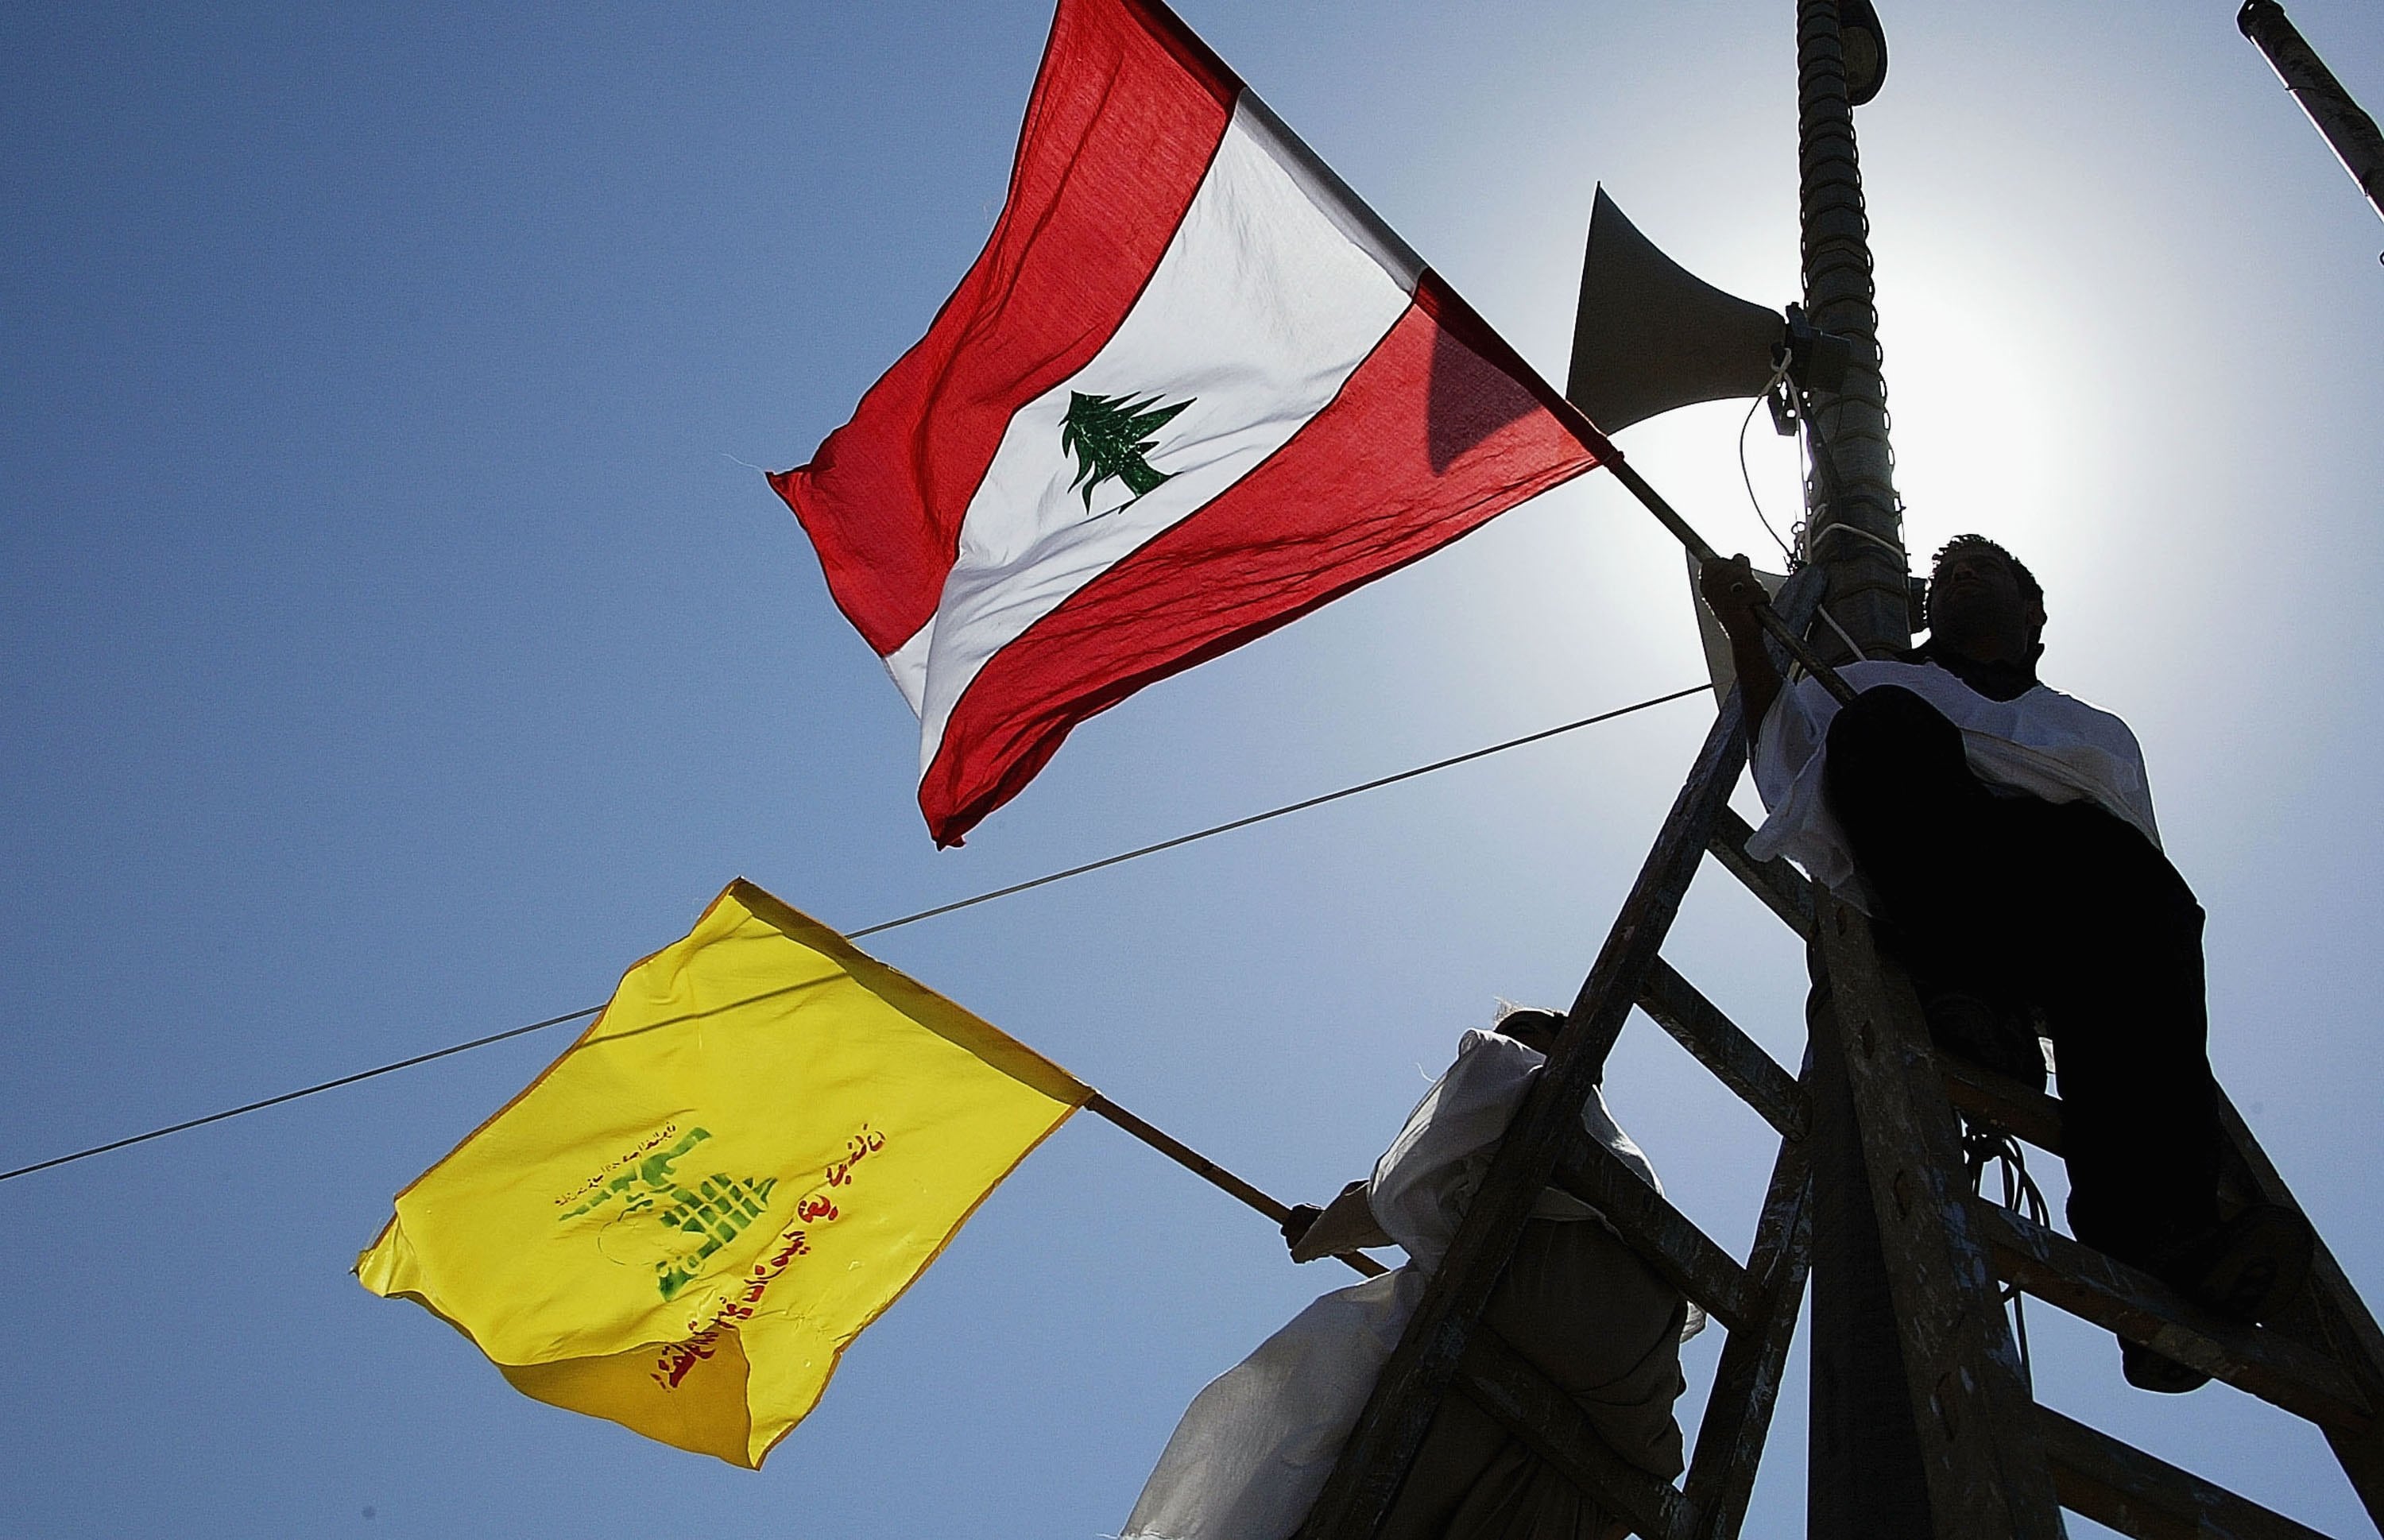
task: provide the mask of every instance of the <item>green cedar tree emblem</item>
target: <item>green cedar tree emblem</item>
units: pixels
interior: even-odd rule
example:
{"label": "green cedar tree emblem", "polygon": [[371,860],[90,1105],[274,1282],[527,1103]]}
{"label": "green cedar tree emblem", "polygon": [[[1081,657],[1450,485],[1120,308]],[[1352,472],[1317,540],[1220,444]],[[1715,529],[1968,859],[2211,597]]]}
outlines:
{"label": "green cedar tree emblem", "polygon": [[1135,494],[1129,504],[1170,478],[1170,474],[1154,469],[1144,457],[1155,445],[1154,434],[1198,398],[1161,407],[1157,393],[1138,402],[1130,395],[1106,396],[1072,391],[1070,405],[1062,420],[1061,439],[1062,452],[1075,455],[1080,467],[1072,487],[1080,490],[1088,511],[1095,490],[1111,478],[1124,482]]}

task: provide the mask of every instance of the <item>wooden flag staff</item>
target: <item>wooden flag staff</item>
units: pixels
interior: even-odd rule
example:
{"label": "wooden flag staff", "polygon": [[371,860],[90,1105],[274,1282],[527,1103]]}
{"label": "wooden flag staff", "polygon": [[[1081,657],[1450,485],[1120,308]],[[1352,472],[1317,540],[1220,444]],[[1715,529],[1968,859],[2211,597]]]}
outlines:
{"label": "wooden flag staff", "polygon": [[[1820,659],[1770,605],[1768,600],[1758,594],[1751,607],[1757,620],[1799,666],[1819,680],[1841,704],[1851,703],[1856,693],[1830,664]],[[1616,451],[1605,466],[1702,565],[1718,560],[1718,553]]]}
{"label": "wooden flag staff", "polygon": [[[1280,1224],[1290,1217],[1291,1208],[1096,1091],[1084,1107]],[[1336,1253],[1337,1259],[1366,1277],[1378,1276],[1388,1270],[1362,1253]]]}

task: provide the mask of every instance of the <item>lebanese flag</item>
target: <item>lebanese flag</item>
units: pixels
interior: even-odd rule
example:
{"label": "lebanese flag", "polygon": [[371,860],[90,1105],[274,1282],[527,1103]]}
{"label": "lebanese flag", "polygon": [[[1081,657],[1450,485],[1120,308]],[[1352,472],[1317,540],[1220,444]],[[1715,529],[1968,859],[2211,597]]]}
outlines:
{"label": "lebanese flag", "polygon": [[922,341],[876,383],[808,465],[770,478],[814,542],[835,601],[881,658],[922,722],[920,804],[937,844],[950,846],[1023,788],[1076,725],[1149,683],[1242,644],[1432,551],[1616,453],[1158,0],[1061,0],[1022,131],[1006,204],[986,248]]}

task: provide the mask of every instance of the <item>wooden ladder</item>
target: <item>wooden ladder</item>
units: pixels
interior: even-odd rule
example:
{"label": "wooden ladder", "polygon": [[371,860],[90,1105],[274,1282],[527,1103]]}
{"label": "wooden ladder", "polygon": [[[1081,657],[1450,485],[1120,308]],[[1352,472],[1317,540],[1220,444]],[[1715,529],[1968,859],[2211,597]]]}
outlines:
{"label": "wooden ladder", "polygon": [[[2316,1532],[2033,1401],[1999,1296],[1999,1280],[2303,1417],[2321,1427],[2370,1517],[2384,1531],[2384,1335],[2323,1243],[2302,1294],[2273,1324],[2246,1328],[2218,1318],[2150,1276],[1971,1193],[1956,1115],[2059,1153],[2061,1103],[2014,1080],[1933,1055],[1911,983],[1875,949],[1867,919],[1783,863],[1748,857],[1749,826],[1726,806],[1746,755],[1734,694],[1708,735],[1569,1014],[1567,1030],[1519,1110],[1448,1250],[1303,1527],[1298,1540],[1372,1540],[1444,1396],[1458,1393],[1492,1415],[1583,1491],[1651,1540],[1720,1540],[1740,1533],[1809,1272],[1812,1198],[1807,1131],[1816,1053],[1843,1057],[1879,1226],[1938,1536],[2045,1540],[2063,1534],[2063,1507],[2133,1536],[2312,1537]],[[1570,1397],[1481,1321],[1538,1195],[1551,1182],[1596,1206],[1650,1266],[1694,1298],[1728,1335],[1684,1479],[1677,1486],[1630,1464],[1605,1444]],[[1583,1132],[1581,1111],[1634,1005],[1668,1032],[1782,1136],[1754,1237],[1741,1262]],[[1804,1074],[1794,1077],[1663,960],[1660,950],[1689,885],[1708,853],[1809,943],[1815,981]],[[2233,1148],[2221,1200],[2299,1206],[2229,1103],[2221,1111]],[[1776,603],[1799,632],[1811,620],[1819,578],[1808,568]]]}

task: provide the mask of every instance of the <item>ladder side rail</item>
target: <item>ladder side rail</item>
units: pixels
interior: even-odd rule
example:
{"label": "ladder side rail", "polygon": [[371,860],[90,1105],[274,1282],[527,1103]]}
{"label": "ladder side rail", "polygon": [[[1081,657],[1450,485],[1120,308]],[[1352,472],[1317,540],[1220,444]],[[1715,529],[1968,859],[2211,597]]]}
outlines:
{"label": "ladder side rail", "polygon": [[1641,978],[1658,950],[1695,871],[1715,819],[1744,764],[1744,733],[1734,690],[1709,733],[1571,1009],[1550,1060],[1525,1097],[1443,1260],[1298,1534],[1302,1540],[1372,1540],[1388,1510],[1530,1212],[1552,1172],[1567,1129],[1578,1129],[1581,1110],[1635,1000]]}
{"label": "ladder side rail", "polygon": [[1879,957],[1865,916],[1831,898],[1821,904],[1819,946],[1831,996],[1816,1025],[1820,1052],[1838,1052],[1845,1064],[1903,1349],[1931,1506],[1941,1540],[2055,1540],[2064,1533],[2023,1375],[1968,1188],[1952,1109],[1936,1076],[1912,986]]}
{"label": "ladder side rail", "polygon": [[[2353,1356],[2384,1376],[2384,1333],[2322,1239],[2317,1239],[2312,1272],[2317,1292],[2342,1314],[2342,1323],[2353,1338]],[[2299,1203],[2223,1089],[2218,1092],[2220,1122],[2257,1195],[2265,1201],[2303,1213]]]}
{"label": "ladder side rail", "polygon": [[2039,1407],[2036,1415],[2062,1504],[2069,1509],[2126,1534],[2157,1540],[2328,1540],[2327,1535],[2049,1409]]}
{"label": "ladder side rail", "polygon": [[1746,1268],[1757,1289],[1757,1325],[1730,1333],[1717,1367],[1682,1488],[1696,1521],[1695,1540],[1733,1540],[1744,1522],[1801,1306],[1811,1259],[1811,1175],[1809,1148],[1801,1140],[1783,1140],[1771,1174]]}
{"label": "ladder side rail", "polygon": [[1808,1111],[1798,1083],[1758,1044],[1658,955],[1650,965],[1638,997],[1641,1009],[1786,1139],[1801,1139],[1807,1129]]}
{"label": "ladder side rail", "polygon": [[1815,904],[1810,880],[1781,857],[1759,862],[1747,854],[1745,846],[1755,831],[1733,809],[1723,808],[1708,848],[1719,863],[1797,934],[1809,940],[1813,933]]}
{"label": "ladder side rail", "polygon": [[1677,1488],[1616,1453],[1571,1399],[1493,1329],[1484,1325],[1471,1335],[1460,1361],[1455,1389],[1496,1420],[1562,1473],[1578,1490],[1627,1518],[1635,1533],[1651,1540],[1693,1540],[1694,1514]]}
{"label": "ladder side rail", "polygon": [[1761,1298],[1756,1278],[1611,1151],[1576,1127],[1566,1140],[1550,1176],[1554,1184],[1596,1209],[1640,1259],[1733,1333],[1758,1323]]}
{"label": "ladder side rail", "polygon": [[[1807,1167],[1799,1146],[1784,1140],[1748,1267],[1742,1268],[1609,1150],[1583,1133],[1575,1136],[1552,1174],[1557,1183],[1596,1208],[1632,1248],[1727,1328],[1744,1363],[1718,1375],[1707,1413],[1715,1428],[1732,1427],[1737,1436],[1712,1442],[1699,1430],[1709,1485],[1719,1475],[1712,1463],[1744,1449],[1744,1470],[1720,1532],[1708,1525],[1702,1503],[1689,1502],[1695,1534],[1732,1534],[1741,1519],[1801,1297],[1810,1250],[1806,1248]],[[1587,1424],[1530,1409],[1564,1397],[1526,1364],[1504,1373],[1505,1389],[1482,1386],[1470,1368],[1460,1368],[1459,1388],[1542,1451],[1571,1435],[1556,1430]],[[1644,1500],[1626,1510],[1645,1534],[1674,1534],[1686,1520]],[[1496,1332],[1481,1326],[1470,1340],[1467,1361]],[[1592,1494],[1620,1498],[1612,1483],[1589,1485]]]}
{"label": "ladder side rail", "polygon": [[[1799,1302],[1809,1252],[1798,1244],[1805,1236],[1807,1171],[1797,1146],[1784,1141],[1751,1260],[1762,1269],[1739,1284],[1735,1265],[1613,1155],[1583,1136],[1558,1166],[1557,1179],[1596,1205],[1629,1242],[1692,1297],[1745,1317],[1732,1335],[1748,1366],[1718,1376],[1707,1417],[1738,1432],[1731,1443],[1745,1452],[1743,1475],[1717,1530],[1699,1503],[1615,1453],[1567,1396],[1486,1324],[1477,1324],[1460,1360],[1455,1388],[1552,1462],[1582,1491],[1622,1513],[1638,1533],[1654,1540],[1681,1540],[1737,1532]],[[1596,1177],[1571,1183],[1569,1166],[1594,1163]],[[1714,1454],[1701,1428],[1700,1449],[1712,1484]],[[1629,1203],[1638,1194],[1651,1203]]]}
{"label": "ladder side rail", "polygon": [[2152,1276],[1997,1205],[1977,1202],[1976,1216],[1990,1243],[1998,1273],[2037,1298],[2094,1324],[2127,1336],[2323,1427],[2364,1432],[2374,1425],[2373,1409],[2352,1376],[2331,1358],[2268,1328],[2241,1326],[2202,1308]]}
{"label": "ladder side rail", "polygon": [[[2298,1331],[2314,1346],[2328,1348],[2374,1406],[2384,1412],[2384,1333],[2333,1254],[2311,1225],[2314,1248],[2309,1282],[2293,1311],[2276,1324],[2289,1332]],[[2384,1532],[2384,1416],[2365,1432],[2327,1427],[2328,1441],[2373,1523]],[[2253,1190],[2263,1200],[2306,1214],[2223,1089],[2216,1091],[2221,1124]]]}
{"label": "ladder side rail", "polygon": [[[2303,1297],[2251,1335],[2248,1349],[2229,1349],[2244,1333],[2183,1325],[2202,1314],[2164,1305],[2138,1310],[2144,1300],[2174,1301],[2172,1291],[2057,1234],[2043,1248],[2011,1244],[2037,1228],[1993,1211],[1980,1222],[2005,1232],[1994,1248],[1998,1272],[2045,1301],[2142,1341],[2169,1331],[2177,1358],[2317,1423],[2373,1523],[2384,1532],[2384,1334],[2313,1224],[2315,1254]],[[2063,1154],[2061,1099],[1952,1056],[1938,1056],[1938,1067],[1953,1105],[2052,1154]],[[2224,1091],[2219,1088],[2219,1118],[2234,1150],[2234,1167],[2222,1181],[2222,1196],[2302,1209]],[[2067,1258],[2070,1247],[2094,1261],[2083,1271]],[[2316,1367],[2296,1347],[2328,1357]],[[2136,1311],[2136,1329],[2121,1325],[2128,1311]],[[2226,1355],[2248,1362],[2248,1374]]]}
{"label": "ladder side rail", "polygon": [[[2147,1274],[1997,1205],[1980,1203],[1980,1222],[1987,1229],[1999,1273],[2035,1296],[2114,1332],[2120,1332],[2330,1429],[2354,1433],[2370,1425],[2384,1404],[2376,1377],[2363,1374],[2314,1317],[2298,1323],[2289,1318],[2249,1331],[2213,1316]],[[2062,1152],[2064,1108],[2057,1099],[1989,1070],[1942,1054],[1937,1060],[1954,1105],[2056,1156]],[[2291,1201],[2280,1182],[2262,1184],[2246,1170],[2237,1183],[2245,1198]]]}

